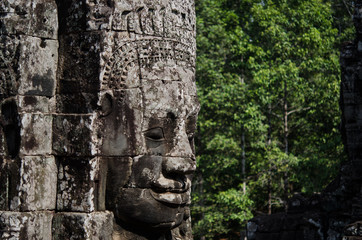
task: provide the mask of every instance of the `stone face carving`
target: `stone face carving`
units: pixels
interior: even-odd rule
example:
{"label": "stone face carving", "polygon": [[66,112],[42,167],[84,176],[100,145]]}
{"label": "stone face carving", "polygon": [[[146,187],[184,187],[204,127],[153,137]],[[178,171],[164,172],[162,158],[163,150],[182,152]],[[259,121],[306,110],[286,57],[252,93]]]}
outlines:
{"label": "stone face carving", "polygon": [[[101,90],[103,94],[101,98],[101,123],[106,131],[98,150],[104,155],[108,155],[108,175],[107,182],[115,183],[116,187],[107,184],[106,208],[113,211],[118,224],[149,238],[154,230],[169,230],[181,224],[189,219],[190,187],[190,175],[196,168],[192,143],[198,109],[194,79],[194,40],[185,45],[173,30],[167,35],[161,23],[165,20],[167,12],[172,14],[172,3],[164,1],[163,5],[157,2],[141,4],[118,5],[113,21],[115,30],[122,31],[107,36],[114,47],[103,53],[104,67],[102,73]],[[114,234],[122,238],[133,238],[120,230]],[[192,28],[180,25],[181,30],[193,32]],[[142,226],[146,231],[136,231],[135,226]],[[193,7],[190,2],[188,12],[191,13]],[[118,119],[128,119],[121,125]],[[158,9],[164,9],[162,15]],[[187,238],[185,231],[183,239]]]}
{"label": "stone face carving", "polygon": [[0,117],[0,239],[192,239],[189,210],[191,177],[196,167],[193,142],[199,105],[197,100],[195,80],[195,21],[194,2],[190,0],[52,0],[10,1],[0,2]]}

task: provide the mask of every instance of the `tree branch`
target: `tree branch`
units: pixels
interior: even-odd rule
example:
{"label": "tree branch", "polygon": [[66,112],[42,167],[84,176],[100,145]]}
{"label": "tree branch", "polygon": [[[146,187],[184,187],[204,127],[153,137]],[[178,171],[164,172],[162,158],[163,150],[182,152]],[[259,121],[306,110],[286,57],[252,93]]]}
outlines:
{"label": "tree branch", "polygon": [[287,112],[287,116],[288,116],[293,113],[303,111],[308,110],[312,107],[306,107],[308,108],[303,108],[291,110],[292,111]]}
{"label": "tree branch", "polygon": [[353,15],[349,9],[349,7],[345,0],[343,0],[343,2],[350,16],[353,17]]}

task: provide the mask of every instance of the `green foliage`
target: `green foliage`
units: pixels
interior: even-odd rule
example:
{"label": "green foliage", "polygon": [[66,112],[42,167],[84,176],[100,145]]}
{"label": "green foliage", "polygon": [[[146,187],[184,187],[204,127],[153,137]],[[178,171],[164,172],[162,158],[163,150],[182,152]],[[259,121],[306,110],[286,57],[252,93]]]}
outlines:
{"label": "green foliage", "polygon": [[196,238],[217,239],[223,237],[238,239],[237,234],[245,225],[246,220],[252,217],[255,212],[280,211],[286,202],[286,198],[295,192],[301,192],[307,195],[322,190],[336,174],[340,163],[345,157],[338,128],[340,116],[338,104],[339,96],[339,47],[342,42],[350,38],[354,34],[349,13],[351,1],[333,0],[200,0],[196,2],[198,36],[197,82],[201,107],[198,126],[198,136],[196,140],[198,168],[193,185],[193,215],[194,230]]}
{"label": "green foliage", "polygon": [[215,236],[222,236],[229,235],[230,228],[237,226],[241,226],[244,222],[252,217],[251,209],[253,204],[248,195],[243,193],[241,189],[236,189],[232,188],[225,191],[221,191],[210,200],[207,207],[198,206],[194,208],[195,214],[203,215],[203,218],[194,225],[195,237],[197,238],[201,236],[208,238],[212,238]]}

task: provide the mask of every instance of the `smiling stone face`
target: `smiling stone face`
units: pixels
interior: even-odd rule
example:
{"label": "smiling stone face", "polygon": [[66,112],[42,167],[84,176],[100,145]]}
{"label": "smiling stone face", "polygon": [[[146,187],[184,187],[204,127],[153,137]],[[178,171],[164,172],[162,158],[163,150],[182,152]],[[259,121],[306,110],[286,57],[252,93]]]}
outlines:
{"label": "smiling stone face", "polygon": [[108,131],[104,136],[102,150],[112,156],[108,160],[108,171],[106,203],[108,208],[113,211],[117,220],[124,223],[141,224],[148,227],[163,229],[170,229],[180,225],[183,220],[189,217],[189,212],[191,177],[196,167],[193,138],[195,131],[199,104],[197,100],[192,68],[183,66],[172,60],[165,63],[162,59],[140,66],[139,72],[145,73],[140,80],[140,87],[107,92],[104,96],[102,105],[104,130]]}
{"label": "smiling stone face", "polygon": [[100,55],[104,61],[101,73],[101,89],[98,103],[101,107],[98,120],[100,124],[98,136],[102,136],[99,142],[99,152],[108,164],[105,207],[114,213],[117,225],[135,232],[169,231],[189,220],[189,213],[191,178],[196,166],[193,140],[199,106],[196,93],[195,74],[195,42],[194,9],[193,1],[166,1],[146,1],[138,6],[135,2],[121,1],[115,11],[118,22],[112,22],[118,31],[106,35],[108,45],[103,46],[104,52]]}
{"label": "smiling stone face", "polygon": [[[193,143],[198,106],[197,102],[186,104],[188,96],[182,87],[182,82],[163,82],[157,80],[151,88],[142,88],[148,91],[144,94],[154,94],[153,99],[147,97],[148,101],[143,102],[142,125],[132,133],[140,138],[138,147],[144,151],[139,155],[130,157],[127,164],[129,164],[128,173],[120,173],[118,158],[112,158],[109,167],[107,204],[114,212],[117,219],[124,222],[142,224],[152,227],[170,229],[181,224],[182,220],[189,217],[188,212],[188,206],[190,198],[191,175],[196,167]],[[124,161],[120,164],[124,167]],[[168,92],[164,91],[168,88]]]}

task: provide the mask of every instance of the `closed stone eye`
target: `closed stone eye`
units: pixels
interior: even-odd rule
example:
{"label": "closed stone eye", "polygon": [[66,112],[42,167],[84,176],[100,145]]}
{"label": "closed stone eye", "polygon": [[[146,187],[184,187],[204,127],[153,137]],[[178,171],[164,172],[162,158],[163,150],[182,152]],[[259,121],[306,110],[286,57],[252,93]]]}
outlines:
{"label": "closed stone eye", "polygon": [[145,137],[151,140],[156,141],[160,141],[164,140],[164,136],[163,129],[159,127],[155,128],[148,130],[144,133]]}

